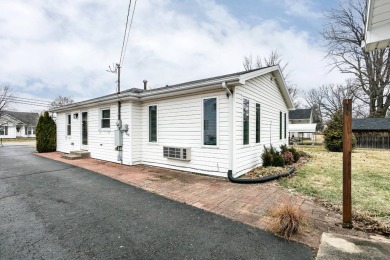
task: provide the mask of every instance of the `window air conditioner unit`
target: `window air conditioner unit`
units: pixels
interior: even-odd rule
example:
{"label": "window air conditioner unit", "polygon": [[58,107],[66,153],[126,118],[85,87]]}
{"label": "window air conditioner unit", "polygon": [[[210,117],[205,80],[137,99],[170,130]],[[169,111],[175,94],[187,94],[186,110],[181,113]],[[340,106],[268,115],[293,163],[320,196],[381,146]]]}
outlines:
{"label": "window air conditioner unit", "polygon": [[164,158],[181,160],[188,161],[190,161],[191,157],[191,149],[189,148],[168,147],[166,147],[164,146],[163,149],[163,156]]}

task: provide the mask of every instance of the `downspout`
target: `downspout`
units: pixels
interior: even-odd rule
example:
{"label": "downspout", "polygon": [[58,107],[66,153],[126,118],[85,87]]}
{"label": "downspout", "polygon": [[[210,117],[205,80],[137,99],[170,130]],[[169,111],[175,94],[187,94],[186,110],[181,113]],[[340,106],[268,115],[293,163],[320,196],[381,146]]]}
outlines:
{"label": "downspout", "polygon": [[227,86],[226,82],[222,82],[222,88],[224,89],[229,100],[228,103],[229,101],[229,166],[230,172],[234,171],[234,146],[233,144],[234,140],[233,133],[234,135],[233,124],[233,116],[234,118],[233,111],[233,103],[234,99],[233,98],[233,94],[229,89]]}

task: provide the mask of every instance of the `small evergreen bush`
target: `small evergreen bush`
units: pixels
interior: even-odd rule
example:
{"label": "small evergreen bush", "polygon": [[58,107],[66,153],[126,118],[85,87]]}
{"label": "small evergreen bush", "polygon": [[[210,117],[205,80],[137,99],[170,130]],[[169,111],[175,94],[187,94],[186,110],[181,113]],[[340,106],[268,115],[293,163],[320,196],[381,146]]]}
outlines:
{"label": "small evergreen bush", "polygon": [[[331,118],[327,123],[327,127],[324,131],[324,141],[325,147],[328,151],[335,152],[342,152],[343,150],[343,118],[342,111],[338,110]],[[356,145],[356,140],[354,136],[352,139],[352,150]]]}
{"label": "small evergreen bush", "polygon": [[44,114],[40,116],[36,127],[36,148],[39,153],[50,152],[56,151],[56,125],[52,117],[49,116],[48,112],[44,112]]}
{"label": "small evergreen bush", "polygon": [[285,165],[285,161],[283,157],[280,153],[276,154],[275,154],[273,158],[273,166],[278,167],[284,167]]}
{"label": "small evergreen bush", "polygon": [[266,167],[272,166],[273,162],[273,155],[270,150],[269,148],[268,150],[268,148],[264,146],[264,151],[262,155],[261,155],[263,166]]}

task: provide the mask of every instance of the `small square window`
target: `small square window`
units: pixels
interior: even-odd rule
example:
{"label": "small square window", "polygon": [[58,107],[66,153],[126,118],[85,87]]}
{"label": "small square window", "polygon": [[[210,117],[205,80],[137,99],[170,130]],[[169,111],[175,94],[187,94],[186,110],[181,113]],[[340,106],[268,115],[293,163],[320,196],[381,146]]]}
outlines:
{"label": "small square window", "polygon": [[101,122],[101,128],[110,128],[110,109],[102,109],[104,110],[100,110],[102,111]]}

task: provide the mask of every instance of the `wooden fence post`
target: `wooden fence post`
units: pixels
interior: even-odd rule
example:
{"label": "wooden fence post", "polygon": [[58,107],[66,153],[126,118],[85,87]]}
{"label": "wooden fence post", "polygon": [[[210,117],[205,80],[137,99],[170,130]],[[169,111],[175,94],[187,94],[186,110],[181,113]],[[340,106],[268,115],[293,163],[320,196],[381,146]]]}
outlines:
{"label": "wooden fence post", "polygon": [[344,99],[343,102],[343,227],[348,228],[352,228],[352,210],[351,187],[351,163],[352,141],[352,99]]}

